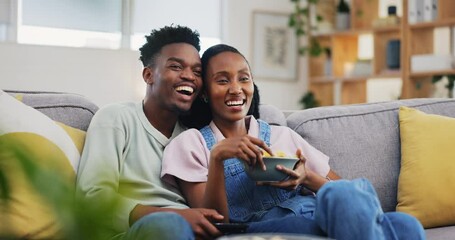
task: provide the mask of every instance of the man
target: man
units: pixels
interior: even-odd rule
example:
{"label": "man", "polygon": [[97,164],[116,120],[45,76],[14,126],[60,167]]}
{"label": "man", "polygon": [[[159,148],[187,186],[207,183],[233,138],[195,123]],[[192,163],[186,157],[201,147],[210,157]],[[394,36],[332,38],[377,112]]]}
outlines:
{"label": "man", "polygon": [[[201,73],[199,34],[186,27],[178,26],[169,26],[151,32],[146,38],[147,42],[140,48],[141,60],[144,66],[142,76],[147,85],[145,97],[141,103],[129,103],[113,104],[100,109],[95,115],[87,132],[87,138],[78,171],[77,179],[78,195],[83,197],[91,203],[102,206],[103,202],[115,199],[119,206],[113,214],[111,223],[112,233],[123,239],[145,239],[149,237],[175,239],[194,239],[193,231],[196,237],[205,238],[217,236],[221,233],[212,225],[210,221],[221,221],[224,217],[212,209],[189,209],[178,189],[161,181],[160,177],[162,152],[170,140],[183,131],[184,127],[178,122],[179,116],[188,111],[202,86]],[[157,236],[155,231],[160,232],[161,236]],[[188,230],[188,222],[192,230]]]}

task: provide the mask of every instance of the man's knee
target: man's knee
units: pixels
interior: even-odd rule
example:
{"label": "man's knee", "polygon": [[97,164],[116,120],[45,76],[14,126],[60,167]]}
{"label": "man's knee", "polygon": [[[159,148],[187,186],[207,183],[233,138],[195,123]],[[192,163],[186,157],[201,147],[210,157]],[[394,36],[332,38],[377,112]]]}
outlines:
{"label": "man's knee", "polygon": [[131,228],[128,232],[126,239],[158,239],[157,236],[160,239],[194,239],[194,236],[191,227],[187,221],[181,216],[175,213],[169,212],[160,212],[147,215],[138,220]]}

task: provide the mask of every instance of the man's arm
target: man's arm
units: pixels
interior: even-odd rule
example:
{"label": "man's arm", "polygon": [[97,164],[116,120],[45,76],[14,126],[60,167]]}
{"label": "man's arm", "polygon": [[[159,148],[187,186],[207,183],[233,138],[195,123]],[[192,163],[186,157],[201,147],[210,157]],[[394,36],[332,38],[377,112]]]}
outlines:
{"label": "man's arm", "polygon": [[120,171],[120,166],[123,153],[123,149],[126,143],[125,134],[121,129],[115,127],[113,111],[107,111],[101,108],[95,115],[87,132],[85,144],[77,174],[77,189],[76,193],[78,198],[88,202],[93,205],[98,205],[103,208],[106,201],[116,202],[115,215],[117,219],[113,220],[115,232],[124,232],[128,227],[128,219],[129,213],[137,203],[131,199],[126,198],[117,193],[119,187]]}

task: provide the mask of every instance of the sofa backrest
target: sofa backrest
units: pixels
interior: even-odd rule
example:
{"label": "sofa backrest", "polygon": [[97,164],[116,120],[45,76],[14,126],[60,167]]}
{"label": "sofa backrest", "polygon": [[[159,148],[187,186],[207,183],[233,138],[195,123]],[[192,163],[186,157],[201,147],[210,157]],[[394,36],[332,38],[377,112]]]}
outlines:
{"label": "sofa backrest", "polygon": [[288,116],[287,121],[288,126],[297,132],[311,144],[329,156],[332,169],[344,178],[349,179],[364,177],[370,180],[377,190],[382,205],[385,211],[394,211],[397,203],[397,185],[401,158],[398,110],[399,106],[408,106],[416,108],[424,112],[443,115],[455,118],[455,99],[410,99],[406,100],[366,104],[322,107],[295,112]]}
{"label": "sofa backrest", "polygon": [[[93,116],[98,109],[98,106],[83,96],[71,93],[53,92],[31,91],[3,90],[6,92],[19,99],[26,104],[42,112],[52,119],[73,127],[86,131]],[[287,123],[283,112],[273,105],[265,104],[260,104],[260,111],[261,119],[273,125],[280,125],[285,126]]]}
{"label": "sofa backrest", "polygon": [[83,96],[71,93],[51,92],[29,91],[3,90],[4,91],[20,100],[24,103],[40,111],[55,121],[61,122],[69,126],[86,131],[93,116],[98,109],[98,106]]}
{"label": "sofa backrest", "polygon": [[262,120],[270,124],[271,125],[275,125],[286,126],[287,122],[284,113],[275,106],[268,104],[260,104],[259,108],[260,118]]}

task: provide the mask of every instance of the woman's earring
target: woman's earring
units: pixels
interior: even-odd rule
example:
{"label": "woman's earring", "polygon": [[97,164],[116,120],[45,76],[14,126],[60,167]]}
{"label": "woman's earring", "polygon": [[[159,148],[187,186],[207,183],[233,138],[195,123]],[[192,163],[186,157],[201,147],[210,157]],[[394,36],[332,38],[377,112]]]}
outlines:
{"label": "woman's earring", "polygon": [[208,99],[207,96],[203,95],[202,98],[202,100],[206,103],[208,103]]}

